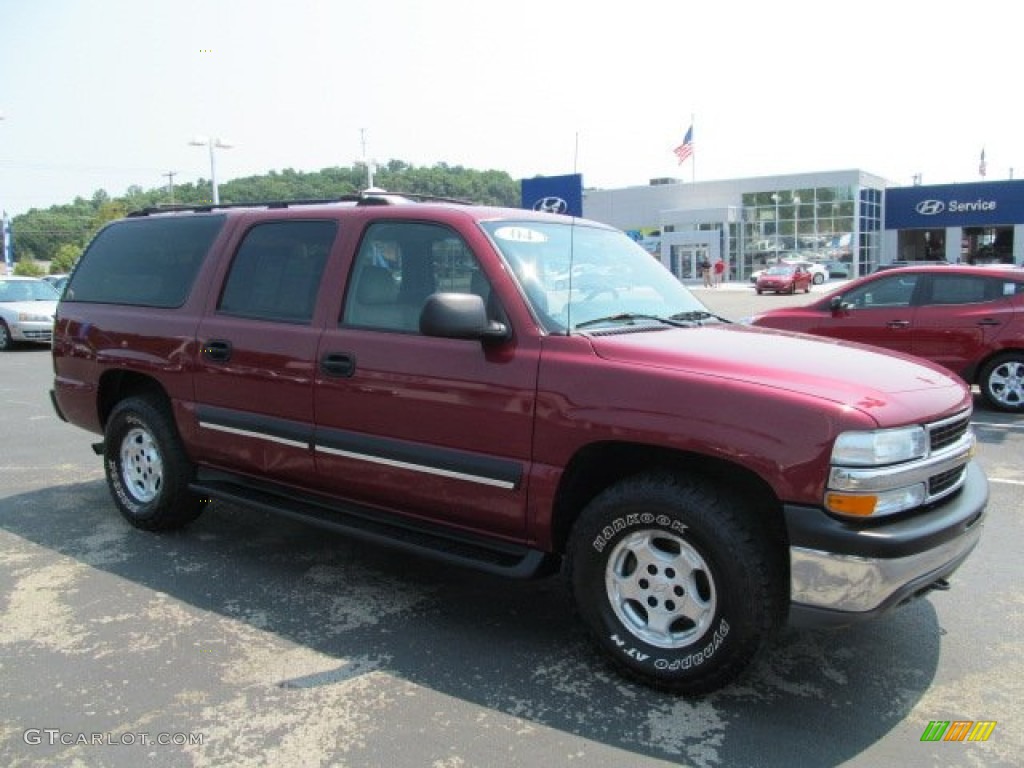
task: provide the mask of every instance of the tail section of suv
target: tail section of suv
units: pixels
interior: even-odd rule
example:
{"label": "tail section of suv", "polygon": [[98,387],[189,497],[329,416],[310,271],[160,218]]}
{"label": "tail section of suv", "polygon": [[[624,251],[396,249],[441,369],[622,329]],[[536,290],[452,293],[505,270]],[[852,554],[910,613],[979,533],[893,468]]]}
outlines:
{"label": "tail section of suv", "polygon": [[871,618],[947,579],[980,539],[988,483],[972,459],[971,396],[963,382],[939,367],[863,348],[731,324],[715,316],[625,234],[593,222],[537,212],[422,202],[376,193],[325,204],[269,204],[141,213],[106,226],[83,253],[58,308],[54,340],[54,406],[63,418],[103,437],[99,445],[114,503],[131,525],[152,530],[180,527],[194,520],[213,498],[286,514],[358,537],[494,573],[524,578],[561,569],[593,642],[620,671],[649,685],[686,694],[714,690],[740,675],[786,619],[834,623]]}

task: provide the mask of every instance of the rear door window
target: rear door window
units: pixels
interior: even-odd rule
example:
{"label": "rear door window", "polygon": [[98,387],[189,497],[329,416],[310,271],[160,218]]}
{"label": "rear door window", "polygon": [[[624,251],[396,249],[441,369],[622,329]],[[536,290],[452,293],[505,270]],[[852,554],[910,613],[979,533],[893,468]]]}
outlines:
{"label": "rear door window", "polygon": [[323,271],[337,232],[337,223],[333,221],[292,220],[259,224],[249,229],[234,258],[218,306],[218,313],[250,318],[304,324],[311,322]]}

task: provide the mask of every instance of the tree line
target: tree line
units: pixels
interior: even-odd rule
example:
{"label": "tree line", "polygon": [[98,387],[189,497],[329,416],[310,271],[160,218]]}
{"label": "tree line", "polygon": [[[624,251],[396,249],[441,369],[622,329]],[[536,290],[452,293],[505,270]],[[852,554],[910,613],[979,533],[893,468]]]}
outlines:
{"label": "tree line", "polygon": [[[76,197],[73,203],[32,210],[12,218],[13,237],[17,272],[29,274],[42,272],[41,262],[49,262],[49,271],[54,274],[67,272],[98,229],[108,222],[122,217],[135,210],[172,204],[202,205],[211,203],[210,181],[201,178],[194,182],[145,190],[131,185],[121,197],[112,197],[104,190],[97,190],[90,198]],[[439,163],[429,167],[416,167],[397,159],[375,169],[374,185],[392,192],[441,196],[462,199],[488,205],[516,207],[520,204],[519,183],[505,172],[496,170],[480,171]],[[231,180],[218,185],[221,204],[285,200],[330,199],[355,193],[366,187],[367,175],[364,165],[334,167],[312,172],[303,172],[290,169]]]}

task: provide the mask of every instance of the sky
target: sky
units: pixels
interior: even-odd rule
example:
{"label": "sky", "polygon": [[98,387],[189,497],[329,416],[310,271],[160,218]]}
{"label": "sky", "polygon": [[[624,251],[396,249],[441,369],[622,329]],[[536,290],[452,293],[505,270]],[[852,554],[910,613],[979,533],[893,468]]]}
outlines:
{"label": "sky", "polygon": [[[989,180],[1024,177],[1024,101],[1020,93],[1023,5],[1003,0],[855,0],[843,3],[797,0],[629,0],[160,0],[0,0],[0,206],[12,215],[93,195],[99,188],[116,197],[135,184],[146,190],[168,184],[210,179],[209,152],[188,142],[195,137],[214,137],[233,147],[216,151],[218,181],[287,169],[314,171],[367,159],[505,171],[515,179],[581,172],[585,187],[614,188],[647,184],[651,178],[674,177],[689,182],[859,168],[899,185],[978,181],[980,153],[984,149]],[[681,166],[672,151],[693,124],[695,154]]]}

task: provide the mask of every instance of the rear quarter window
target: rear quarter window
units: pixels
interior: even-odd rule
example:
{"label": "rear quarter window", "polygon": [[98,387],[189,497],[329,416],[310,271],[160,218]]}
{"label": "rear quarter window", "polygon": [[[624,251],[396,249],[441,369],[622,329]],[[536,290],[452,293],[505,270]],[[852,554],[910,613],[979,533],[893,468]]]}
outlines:
{"label": "rear quarter window", "polygon": [[200,266],[225,221],[225,217],[215,215],[174,218],[128,219],[114,223],[99,232],[83,255],[70,280],[64,296],[64,301],[134,305],[169,308],[182,306],[190,293]]}

